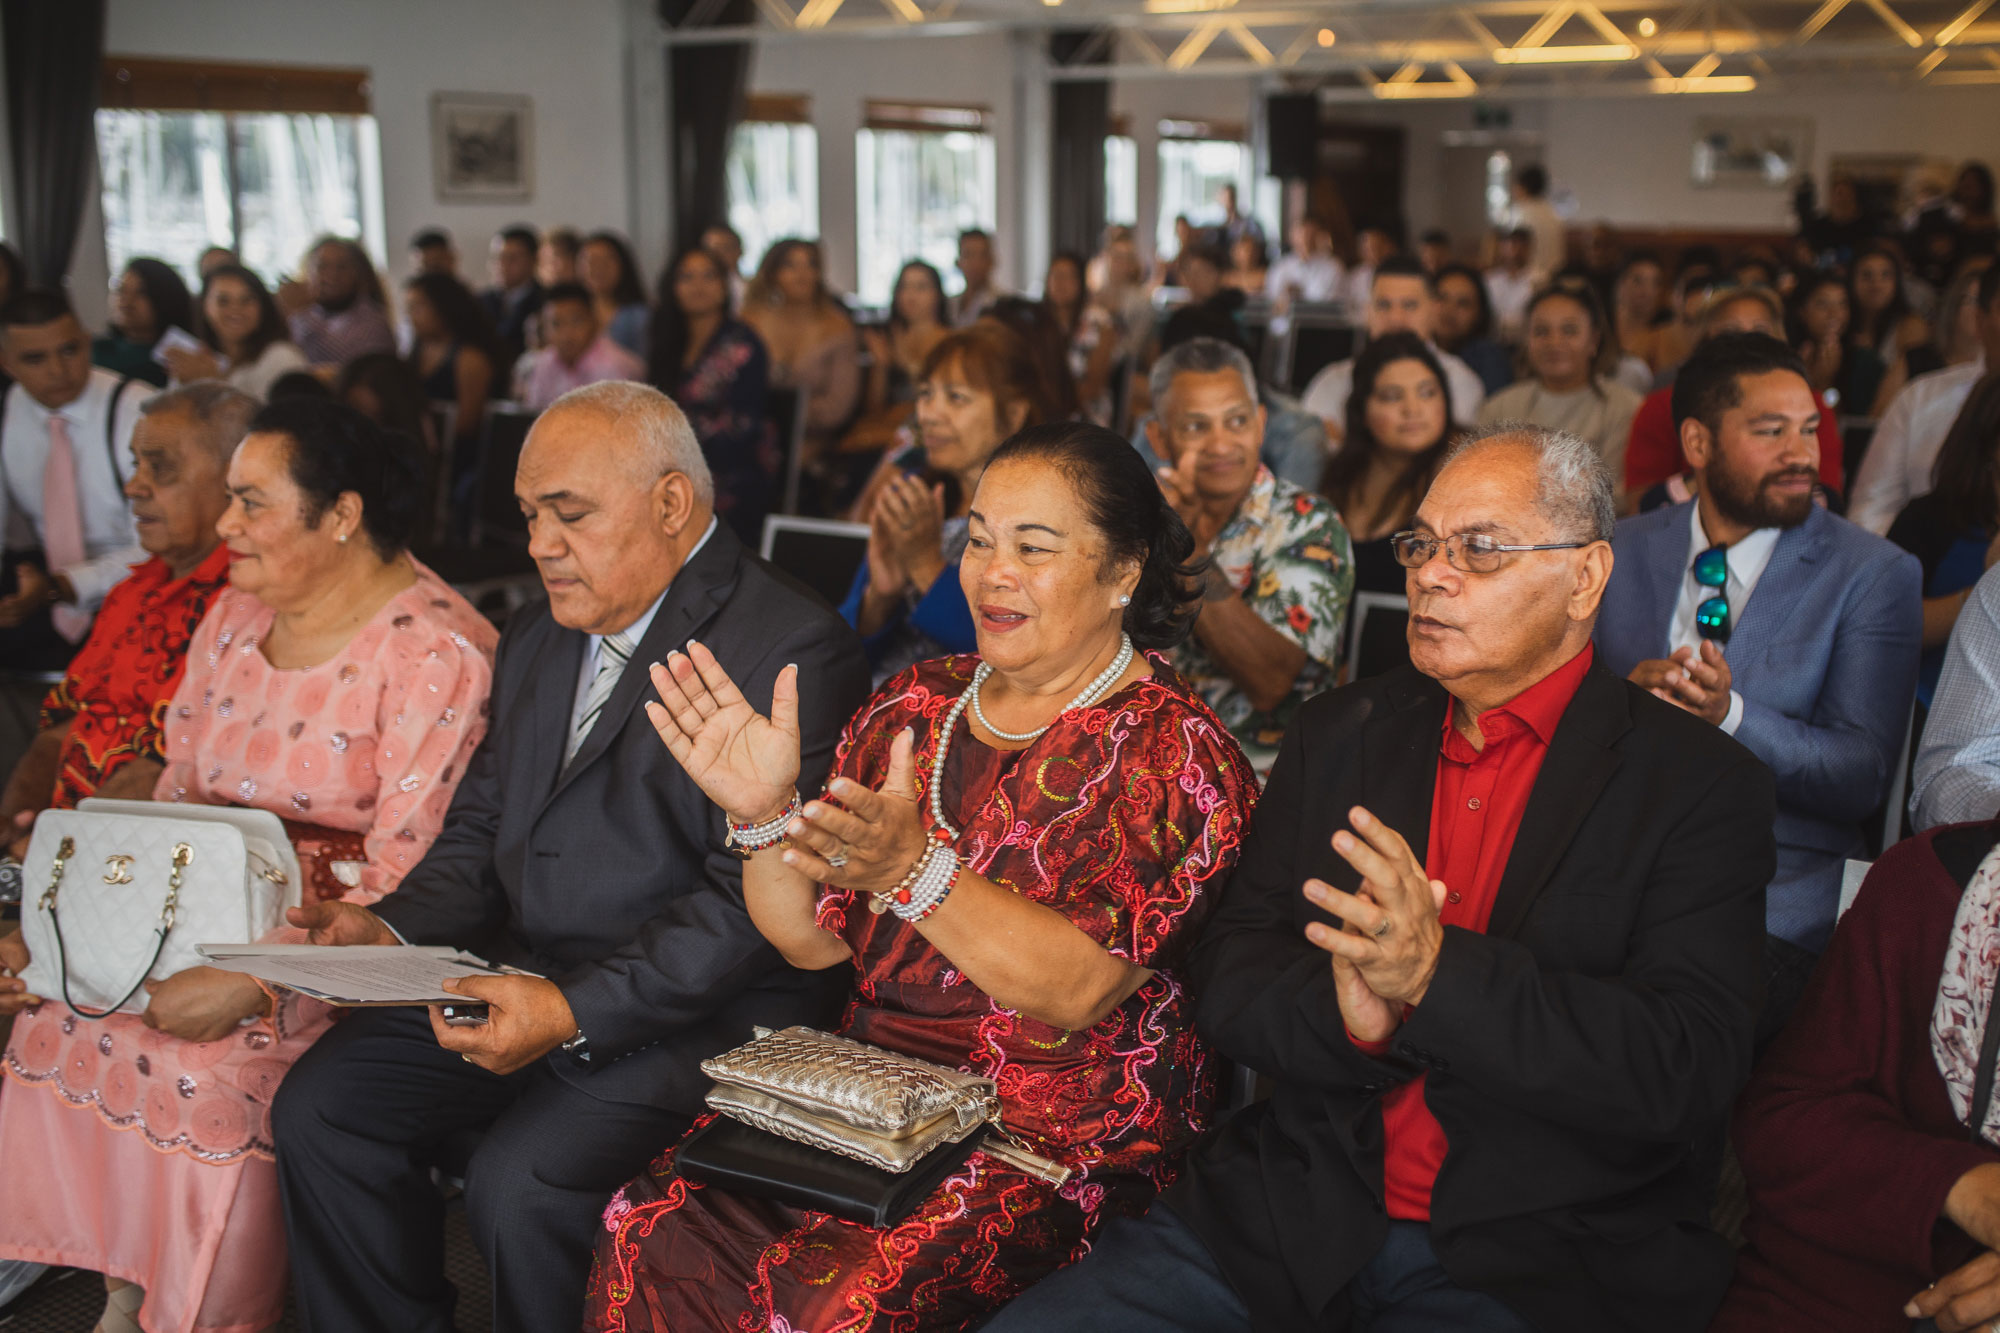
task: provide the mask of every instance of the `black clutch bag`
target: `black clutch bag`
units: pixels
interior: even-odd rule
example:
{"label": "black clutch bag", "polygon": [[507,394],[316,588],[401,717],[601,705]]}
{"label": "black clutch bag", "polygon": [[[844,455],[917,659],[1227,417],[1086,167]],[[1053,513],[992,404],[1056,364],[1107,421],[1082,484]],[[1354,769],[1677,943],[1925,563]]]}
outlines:
{"label": "black clutch bag", "polygon": [[692,1182],[882,1228],[893,1226],[903,1220],[980,1146],[978,1134],[933,1150],[905,1172],[894,1172],[758,1129],[722,1114],[689,1135],[675,1151],[676,1171]]}

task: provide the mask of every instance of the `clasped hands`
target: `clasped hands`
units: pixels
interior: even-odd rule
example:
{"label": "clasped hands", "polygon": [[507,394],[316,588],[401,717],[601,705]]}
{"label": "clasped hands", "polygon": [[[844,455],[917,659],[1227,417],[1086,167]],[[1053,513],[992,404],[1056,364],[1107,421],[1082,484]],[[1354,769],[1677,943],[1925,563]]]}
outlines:
{"label": "clasped hands", "polygon": [[927,486],[921,477],[896,472],[887,477],[874,500],[868,516],[869,591],[880,598],[900,595],[906,586],[927,591],[946,566],[941,549],[944,506],[942,485]]}
{"label": "clasped hands", "polygon": [[1331,845],[1363,878],[1355,893],[1347,893],[1313,878],[1302,889],[1307,899],[1340,919],[1339,927],[1316,921],[1305,927],[1308,940],[1329,953],[1342,1017],[1350,1037],[1361,1042],[1384,1042],[1402,1025],[1404,1008],[1421,1002],[1436,970],[1443,937],[1440,911],[1448,890],[1443,882],[1429,878],[1404,838],[1359,805],[1348,812],[1352,830],[1335,833]]}
{"label": "clasped hands", "polygon": [[1640,662],[1630,673],[1629,680],[1660,698],[1719,726],[1727,717],[1731,701],[1732,676],[1723,651],[1714,640],[1702,640],[1699,650],[1686,646],[1676,649],[1669,659],[1652,659]]}
{"label": "clasped hands", "polygon": [[[560,987],[545,978],[521,975],[462,977],[441,983],[446,990],[488,1007],[488,1020],[484,1025],[448,1026],[436,1005],[429,1009],[430,1022],[438,1045],[491,1072],[502,1076],[527,1067],[575,1035],[578,1024]],[[323,946],[394,945],[400,941],[381,918],[365,907],[342,901],[325,901],[287,910],[290,924],[308,930],[308,943]]]}

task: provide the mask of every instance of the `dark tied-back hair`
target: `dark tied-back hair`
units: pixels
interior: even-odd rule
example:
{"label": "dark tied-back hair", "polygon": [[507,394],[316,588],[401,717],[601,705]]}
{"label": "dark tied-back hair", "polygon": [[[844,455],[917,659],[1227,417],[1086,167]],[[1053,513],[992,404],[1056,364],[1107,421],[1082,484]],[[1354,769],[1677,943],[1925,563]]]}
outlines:
{"label": "dark tied-back hair", "polygon": [[1438,440],[1414,460],[1391,492],[1403,512],[1414,512],[1443,460],[1452,435],[1453,411],[1449,380],[1427,341],[1412,332],[1400,331],[1369,340],[1356,358],[1351,390],[1347,402],[1343,446],[1326,465],[1320,491],[1346,512],[1352,488],[1361,481],[1381,446],[1368,425],[1368,405],[1380,375],[1389,366],[1404,359],[1420,362],[1437,382],[1443,408],[1443,424]]}
{"label": "dark tied-back hair", "polygon": [[648,340],[648,381],[670,396],[676,394],[686,372],[683,364],[687,355],[690,330],[687,316],[678,299],[675,282],[682,266],[690,261],[709,264],[722,286],[721,317],[725,322],[732,318],[728,264],[712,251],[698,244],[683,246],[664,269],[659,280],[658,297],[650,318]]}
{"label": "dark tied-back hair", "polygon": [[[1872,350],[1913,311],[1904,288],[1906,264],[1900,251],[1885,244],[1872,243],[1863,247],[1855,255],[1849,270],[1850,333],[1857,336]],[[1870,315],[1862,311],[1854,278],[1862,264],[1870,259],[1880,259],[1890,265],[1894,278],[1892,296],[1882,309]]]}
{"label": "dark tied-back hair", "polygon": [[1524,310],[1522,325],[1525,334],[1539,308],[1553,300],[1567,300],[1582,310],[1596,339],[1596,346],[1588,370],[1588,386],[1600,399],[1605,396],[1602,382],[1616,366],[1617,356],[1613,331],[1601,300],[1586,279],[1560,276],[1534,294]]}
{"label": "dark tied-back hair", "polygon": [[193,302],[187,286],[175,270],[161,260],[140,256],[129,261],[124,271],[136,275],[155,316],[155,341],[171,326],[192,332],[194,323]]}
{"label": "dark tied-back hair", "polygon": [[453,341],[461,346],[475,348],[491,358],[495,356],[495,333],[491,316],[468,285],[450,273],[431,272],[415,275],[404,284],[406,290],[419,292],[429,301]]}
{"label": "dark tied-back hair", "polygon": [[1448,277],[1458,277],[1468,282],[1475,294],[1478,313],[1466,340],[1489,338],[1492,332],[1493,316],[1490,295],[1480,271],[1467,264],[1455,261],[1441,266],[1432,277],[1431,284],[1434,291],[1441,291],[1443,281]]}
{"label": "dark tied-back hair", "polygon": [[1116,433],[1091,423],[1058,422],[1025,428],[1004,442],[989,461],[988,472],[1004,463],[1034,461],[1053,465],[1074,487],[1088,519],[1105,540],[1108,557],[1105,576],[1121,561],[1137,562],[1142,570],[1121,624],[1138,649],[1165,650],[1183,642],[1192,627],[1200,595],[1198,579],[1206,564],[1196,559],[1195,539],[1163,495],[1137,450]]}
{"label": "dark tied-back hair", "polygon": [[240,264],[230,263],[216,266],[204,279],[201,290],[201,300],[195,311],[195,326],[191,331],[212,349],[222,351],[221,341],[208,320],[205,307],[207,297],[219,280],[228,279],[244,284],[259,308],[259,322],[247,340],[239,360],[255,363],[273,343],[289,338],[288,326],[272,295],[257,274]]}
{"label": "dark tied-back hair", "polygon": [[1986,375],[1973,388],[1942,442],[1934,468],[1933,494],[1941,500],[1940,526],[1954,533],[1975,527],[1989,534],[2000,527],[2000,371]]}
{"label": "dark tied-back hair", "polygon": [[0,327],[30,327],[44,325],[74,315],[74,309],[65,294],[57,289],[45,287],[33,287],[15,292],[0,311]]}
{"label": "dark tied-back hair", "polygon": [[1718,431],[1723,414],[1742,402],[1740,377],[1780,371],[1791,372],[1810,385],[1810,377],[1799,355],[1780,339],[1760,332],[1729,332],[1700,341],[1678,373],[1670,395],[1675,431],[1689,418],[1699,421],[1713,433]]}
{"label": "dark tied-back hair", "polygon": [[280,375],[268,386],[265,396],[266,403],[275,403],[283,400],[301,398],[322,402],[331,401],[335,396],[334,391],[316,374],[308,370],[293,370]]}
{"label": "dark tied-back hair", "polygon": [[1010,329],[1024,340],[1034,357],[1052,417],[1066,419],[1076,415],[1078,406],[1075,381],[1069,369],[1067,337],[1049,305],[1019,296],[1003,296],[988,304],[980,313],[980,320],[998,323]]}
{"label": "dark tied-back hair", "polygon": [[361,390],[374,400],[374,411],[363,414],[414,447],[435,448],[430,402],[417,371],[390,351],[365,353],[344,365],[329,395],[351,407],[354,391]]}
{"label": "dark tied-back hair", "polygon": [[583,248],[591,244],[601,244],[611,248],[619,261],[620,273],[611,293],[611,300],[618,306],[645,304],[646,294],[638,263],[629,244],[617,233],[607,230],[591,232],[577,247],[579,256]]}
{"label": "dark tied-back hair", "polygon": [[250,432],[278,434],[288,438],[288,472],[305,497],[304,522],[314,529],[342,493],[355,492],[362,506],[361,525],[377,555],[386,562],[406,551],[415,532],[423,490],[414,447],[344,404],[293,398],[265,405],[251,422]]}

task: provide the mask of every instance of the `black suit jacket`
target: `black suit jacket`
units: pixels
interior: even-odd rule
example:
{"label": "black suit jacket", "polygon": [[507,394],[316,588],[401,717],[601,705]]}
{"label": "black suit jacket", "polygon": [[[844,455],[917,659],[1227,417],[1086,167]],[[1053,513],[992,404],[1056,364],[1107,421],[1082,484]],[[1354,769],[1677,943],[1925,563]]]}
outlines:
{"label": "black suit jacket", "polygon": [[528,321],[540,313],[546,301],[546,289],[537,281],[531,281],[529,289],[519,304],[510,310],[507,305],[505,290],[490,286],[478,295],[493,324],[500,359],[496,367],[496,397],[504,397],[508,393],[514,366],[526,349]]}
{"label": "black suit jacket", "polygon": [[554,623],[545,602],[516,613],[498,647],[488,735],[473,756],[437,839],[424,859],[375,910],[412,943],[455,945],[547,976],[559,983],[589,1043],[588,1062],[558,1051],[548,1057],[559,1073],[595,1096],[697,1113],[708,1084],[697,1061],[749,1039],[752,1026],[823,1022],[852,982],[846,966],[809,974],[790,968],[756,930],[742,902],[741,862],[723,848],[724,818],[668,753],[640,706],[653,692],[643,668],[695,637],[711,649],[751,701],[767,708],[776,674],[788,662],[800,666],[801,792],[816,794],[829,768],[841,728],[868,693],[868,667],[854,632],[809,592],[746,551],[723,523],[675,579],[592,731],[567,767],[562,760],[587,638]]}
{"label": "black suit jacket", "polygon": [[1416,1076],[1450,1146],[1434,1187],[1431,1233],[1439,1260],[1459,1285],[1490,1292],[1547,1333],[1602,1329],[1690,1332],[1704,1328],[1730,1277],[1731,1250],[1708,1229],[1715,1145],[1750,1067],[1764,936],[1763,887],[1773,872],[1773,778],[1748,751],[1715,729],[1593,665],[1553,734],[1484,934],[1447,926],[1434,980],[1381,1059],[1364,1054],[1346,1037],[1326,954],[1303,937],[1306,923],[1329,919],[1300,893],[1308,876],[1353,891],[1359,879],[1328,841],[1354,804],[1366,806],[1425,856],[1447,694],[1409,666],[1309,701],[1289,729],[1239,864],[1190,963],[1200,1032],[1228,1056],[1276,1078],[1274,1096],[1238,1114],[1197,1154],[1167,1201],[1203,1238],[1255,1315],[1257,1329],[1346,1327],[1346,1285],[1384,1241],[1382,1093]]}

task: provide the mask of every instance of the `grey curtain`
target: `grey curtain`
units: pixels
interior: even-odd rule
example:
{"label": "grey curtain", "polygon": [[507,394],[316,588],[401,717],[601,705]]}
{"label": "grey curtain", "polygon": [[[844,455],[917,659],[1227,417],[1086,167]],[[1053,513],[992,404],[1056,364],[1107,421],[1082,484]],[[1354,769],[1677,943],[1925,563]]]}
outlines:
{"label": "grey curtain", "polygon": [[105,25],[105,0],[5,0],[0,10],[0,33],[4,33],[6,87],[12,162],[12,190],[18,226],[16,241],[32,284],[59,287],[68,271],[89,189],[96,179],[94,117],[98,108]]}
{"label": "grey curtain", "polygon": [[[727,220],[726,160],[733,131],[743,118],[752,50],[748,42],[673,46],[668,52],[670,90],[669,124],[671,203],[674,226],[671,249],[695,243],[706,228]],[[660,0],[661,18],[671,26],[736,26],[755,22],[754,0]]]}
{"label": "grey curtain", "polygon": [[[1051,237],[1054,250],[1069,250],[1088,257],[1097,248],[1105,221],[1105,138],[1110,129],[1110,83],[1106,80],[1057,80],[1053,85],[1053,137],[1051,157]],[[1058,68],[1106,63],[1111,47],[1107,34],[1094,30],[1052,32],[1050,39],[1050,58]]]}

